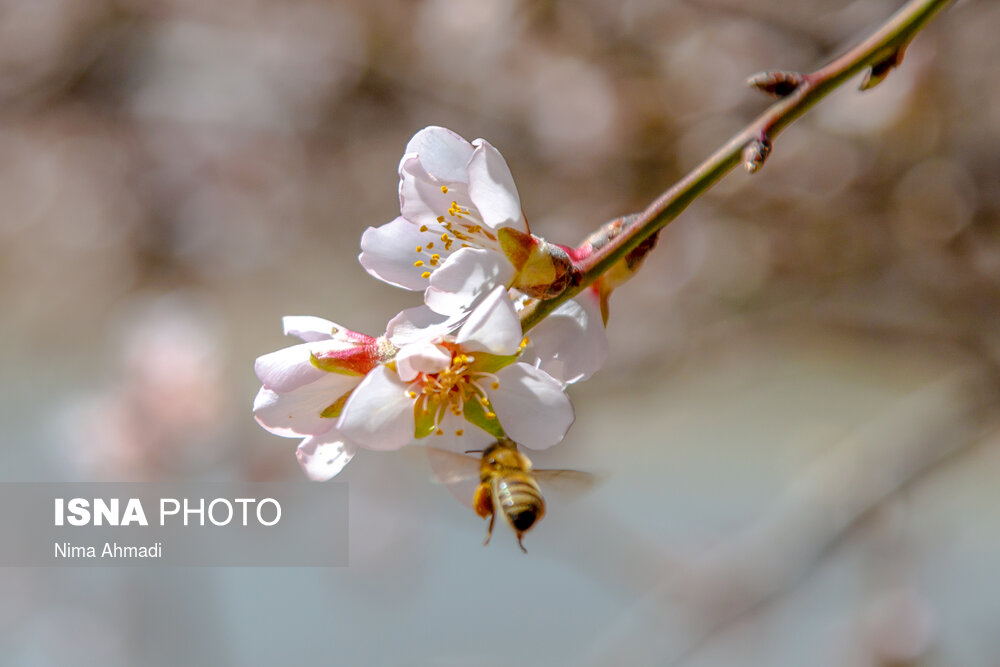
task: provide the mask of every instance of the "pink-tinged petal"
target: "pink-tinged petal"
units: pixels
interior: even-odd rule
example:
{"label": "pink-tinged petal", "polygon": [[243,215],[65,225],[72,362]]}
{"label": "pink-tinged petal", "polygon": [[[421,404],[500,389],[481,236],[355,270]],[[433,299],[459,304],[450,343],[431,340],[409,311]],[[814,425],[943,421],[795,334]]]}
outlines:
{"label": "pink-tinged petal", "polygon": [[320,414],[358,384],[360,378],[330,373],[324,373],[322,377],[312,383],[288,392],[278,392],[262,387],[254,400],[254,415],[259,424],[272,433],[286,437],[317,435],[327,432],[335,423],[336,419],[323,417]]}
{"label": "pink-tinged petal", "polygon": [[513,280],[515,273],[514,268],[504,255],[490,250],[470,248],[462,248],[456,252],[438,269],[431,274],[429,286],[424,295],[425,304],[437,313],[450,314],[465,311],[471,311],[481,299],[499,285],[507,285]]}
{"label": "pink-tinged petal", "polygon": [[468,188],[469,198],[478,210],[484,223],[491,228],[512,227],[527,232],[527,226],[523,218],[519,196],[509,168],[501,154],[491,145],[483,139],[477,139],[474,143],[476,147],[468,166]]}
{"label": "pink-tinged petal", "polygon": [[282,320],[285,335],[293,335],[307,342],[312,342],[332,339],[335,332],[341,329],[338,325],[328,320],[313,316],[285,316]]}
{"label": "pink-tinged petal", "polygon": [[346,440],[342,436],[336,429],[332,429],[326,433],[304,439],[299,445],[296,451],[296,456],[305,474],[313,481],[325,481],[330,479],[340,472],[356,453],[358,449],[357,445]]}
{"label": "pink-tinged petal", "polygon": [[392,450],[402,448],[414,439],[414,400],[407,394],[408,386],[383,365],[370,372],[348,399],[338,425],[340,432],[349,439],[367,448],[377,450]]}
{"label": "pink-tinged petal", "polygon": [[505,287],[497,286],[473,311],[457,334],[456,342],[469,351],[482,351],[500,355],[509,355],[517,352],[522,338],[521,326]]}
{"label": "pink-tinged petal", "polygon": [[416,133],[407,144],[405,153],[417,155],[426,171],[436,178],[448,181],[464,181],[466,177],[466,169],[473,152],[473,146],[458,134],[443,127],[429,126]]}
{"label": "pink-tinged petal", "polygon": [[461,416],[457,416],[450,411],[446,412],[439,425],[440,435],[434,434],[420,441],[428,446],[442,449],[457,453],[461,453],[473,450],[481,450],[494,442],[496,438],[477,426],[468,422]]}
{"label": "pink-tinged petal", "polygon": [[[359,261],[369,274],[392,285],[412,290],[421,290],[427,288],[428,280],[421,275],[430,268],[426,266],[414,266],[422,258],[416,251],[417,247],[438,239],[440,231],[437,235],[419,231],[419,225],[400,216],[395,219],[379,227],[370,227],[362,235]],[[445,258],[448,254],[443,247],[436,251]]]}
{"label": "pink-tinged petal", "polygon": [[418,341],[431,339],[450,334],[459,327],[466,316],[461,313],[450,316],[437,313],[426,306],[419,306],[402,311],[388,322],[386,335],[392,344],[400,348]]}
{"label": "pink-tinged petal", "polygon": [[533,449],[544,449],[560,442],[574,420],[574,412],[571,402],[562,390],[560,383],[542,371],[523,363],[516,363],[497,371],[499,389],[488,389],[488,395],[501,425],[509,437],[520,444]]}
{"label": "pink-tinged petal", "polygon": [[421,341],[402,348],[395,358],[399,378],[405,382],[411,382],[416,379],[419,373],[432,374],[442,371],[451,364],[451,353],[429,341]]}
{"label": "pink-tinged petal", "polygon": [[413,155],[406,155],[400,163],[400,181],[399,188],[401,216],[419,225],[425,225],[441,234],[444,230],[437,217],[447,215],[453,202],[457,202],[465,208],[469,208],[468,187],[463,176],[462,182],[441,180],[427,172],[419,158]]}
{"label": "pink-tinged petal", "polygon": [[597,294],[590,289],[573,299],[562,304],[530,332],[530,343],[521,360],[531,363],[562,383],[569,384],[588,379],[602,367],[608,356],[608,344]]}
{"label": "pink-tinged petal", "polygon": [[304,343],[275,351],[257,358],[255,362],[255,372],[258,378],[265,387],[276,392],[288,392],[316,381],[327,373],[311,364],[311,354],[312,344]]}

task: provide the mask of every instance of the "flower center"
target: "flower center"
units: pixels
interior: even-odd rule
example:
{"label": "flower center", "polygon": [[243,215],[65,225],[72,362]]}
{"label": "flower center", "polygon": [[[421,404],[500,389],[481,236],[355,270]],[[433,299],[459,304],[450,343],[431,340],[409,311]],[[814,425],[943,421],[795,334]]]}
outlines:
{"label": "flower center", "polygon": [[[439,226],[421,225],[419,229],[435,239],[416,247],[415,251],[419,258],[413,263],[416,268],[430,267],[420,275],[425,279],[429,279],[432,270],[440,264],[442,259],[437,250],[441,249],[448,254],[456,243],[463,247],[490,249],[503,252],[496,234],[486,227],[473,207],[465,207],[453,200],[445,215],[438,216],[436,220]],[[442,186],[442,193],[448,193],[447,186]],[[439,248],[435,247],[437,243],[441,244]]]}
{"label": "flower center", "polygon": [[[470,365],[475,359],[453,344],[443,343],[452,353],[452,358],[448,367],[438,373],[430,374],[420,373],[407,394],[415,400],[415,412],[419,423],[418,430],[423,430],[425,435],[434,434],[443,435],[441,425],[448,411],[457,416],[463,416],[467,401],[476,401],[481,407],[486,418],[492,420],[497,418],[491,407],[483,382],[489,381],[491,389],[495,390],[499,388],[497,377],[491,373],[470,370]],[[455,434],[460,436],[464,433],[460,428]]]}

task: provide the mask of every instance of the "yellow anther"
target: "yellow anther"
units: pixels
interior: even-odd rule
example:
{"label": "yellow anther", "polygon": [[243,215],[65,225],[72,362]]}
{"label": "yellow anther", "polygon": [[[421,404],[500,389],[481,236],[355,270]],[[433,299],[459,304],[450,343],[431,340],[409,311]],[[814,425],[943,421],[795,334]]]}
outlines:
{"label": "yellow anther", "polygon": [[434,242],[429,242],[426,247],[427,247],[428,250],[430,250],[434,248]]}
{"label": "yellow anther", "polygon": [[431,255],[431,260],[436,262],[440,260],[440,255],[435,253]]}
{"label": "yellow anther", "polygon": [[456,429],[455,435],[459,437],[463,436],[465,430],[459,429],[457,431]]}
{"label": "yellow anther", "polygon": [[445,221],[445,216],[442,215],[437,217],[437,221],[440,223],[444,223]]}
{"label": "yellow anther", "polygon": [[443,430],[439,429],[437,429],[434,435],[441,436],[444,434]]}
{"label": "yellow anther", "polygon": [[491,412],[486,412],[484,416],[488,419],[495,419],[496,417],[495,413]]}
{"label": "yellow anther", "polygon": [[499,384],[498,382],[493,382],[491,385],[492,389],[494,390],[498,390],[500,385]]}
{"label": "yellow anther", "polygon": [[417,393],[414,391],[411,390],[407,392],[408,396],[412,399],[414,399],[417,397]]}
{"label": "yellow anther", "polygon": [[449,190],[447,186],[443,185],[441,187],[441,192],[444,193],[448,193]]}
{"label": "yellow anther", "polygon": [[427,225],[421,225],[419,229],[420,232],[427,232],[428,230],[428,229]]}
{"label": "yellow anther", "polygon": [[443,242],[448,243],[450,239],[449,240],[449,236],[446,232],[445,234],[442,234],[441,237],[440,237]]}
{"label": "yellow anther", "polygon": [[426,271],[421,274],[421,278],[426,279],[428,279],[429,278],[431,274],[429,271]]}
{"label": "yellow anther", "polygon": [[421,260],[417,260],[414,264],[415,267],[420,267],[424,266],[424,262]]}
{"label": "yellow anther", "polygon": [[416,246],[415,250],[417,253],[421,253],[423,251],[423,247],[418,245],[419,246]]}

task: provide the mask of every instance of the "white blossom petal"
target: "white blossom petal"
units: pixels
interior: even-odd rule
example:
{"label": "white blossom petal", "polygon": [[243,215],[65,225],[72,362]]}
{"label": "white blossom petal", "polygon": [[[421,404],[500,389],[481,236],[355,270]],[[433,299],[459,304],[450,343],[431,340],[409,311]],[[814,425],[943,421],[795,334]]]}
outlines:
{"label": "white blossom petal", "polygon": [[508,259],[500,253],[489,250],[473,248],[462,248],[456,252],[439,268],[432,273],[429,286],[424,295],[425,304],[437,313],[449,314],[472,311],[480,300],[499,285],[507,285],[514,279],[515,269]]}
{"label": "white blossom petal", "polygon": [[292,335],[308,342],[334,339],[334,332],[342,330],[340,326],[328,320],[313,316],[284,316],[282,320],[285,335]]}
{"label": "white blossom petal", "polygon": [[311,353],[312,347],[308,342],[278,350],[258,357],[255,362],[255,371],[258,378],[265,387],[276,392],[289,392],[320,379],[326,372],[318,368],[311,363]]}
{"label": "white blossom petal", "polygon": [[590,289],[575,298],[562,304],[530,331],[530,343],[520,360],[531,363],[562,383],[570,384],[587,379],[602,367],[608,356],[608,344],[597,295]]}
{"label": "white blossom petal", "polygon": [[[419,290],[427,288],[428,280],[421,275],[429,269],[425,266],[415,266],[415,262],[421,258],[416,251],[417,246],[425,245],[428,240],[432,242],[437,239],[436,235],[420,231],[419,225],[402,217],[397,218],[379,227],[369,227],[362,235],[359,261],[369,274],[392,285],[412,290]],[[442,247],[436,250],[444,259],[450,254]]]}
{"label": "white blossom petal", "polygon": [[418,341],[447,335],[459,328],[466,316],[460,313],[450,316],[434,312],[426,305],[403,310],[388,322],[386,336],[393,345],[400,348]]}
{"label": "white blossom petal", "polygon": [[463,416],[455,415],[448,410],[439,425],[442,435],[434,434],[420,440],[427,445],[457,453],[461,453],[472,450],[481,450],[496,441],[496,437],[465,420]]}
{"label": "white blossom petal", "polygon": [[259,379],[266,388],[280,393],[292,391],[321,378],[329,373],[316,367],[311,360],[312,355],[321,356],[355,349],[359,342],[335,338],[287,347],[259,357],[255,362],[255,371]]}
{"label": "white blossom petal", "polygon": [[496,372],[500,389],[488,390],[489,398],[502,427],[509,437],[520,444],[533,449],[544,449],[560,442],[574,420],[573,407],[558,381],[542,371],[524,363],[514,363]]}
{"label": "white blossom petal", "polygon": [[360,377],[324,372],[322,377],[315,381],[291,391],[278,393],[263,386],[255,398],[254,407],[254,415],[259,424],[272,433],[286,437],[316,435],[327,432],[334,425],[335,419],[322,417],[321,413],[358,384]]}
{"label": "white blossom petal", "polygon": [[[466,182],[443,181],[436,178],[427,172],[418,158],[414,156],[405,156],[400,164],[400,180],[399,189],[401,216],[419,227],[425,225],[439,236],[446,230],[438,217],[448,215],[454,202],[466,209],[475,208],[470,199]],[[470,211],[474,216],[478,216],[478,211]]]}
{"label": "white blossom petal", "polygon": [[406,147],[405,154],[416,154],[425,170],[434,177],[448,181],[465,181],[467,166],[473,153],[473,145],[456,133],[443,127],[429,126],[419,131],[411,138]]}
{"label": "white blossom petal", "polygon": [[359,446],[344,439],[337,429],[331,429],[324,434],[307,438],[300,443],[296,451],[296,456],[300,465],[308,478],[314,481],[326,481],[338,474],[357,452]]}
{"label": "white blossom petal", "polygon": [[395,357],[399,378],[405,382],[410,382],[416,379],[419,373],[432,374],[441,372],[450,365],[452,356],[450,352],[428,341],[423,341],[409,345],[404,346]]}
{"label": "white blossom petal", "polygon": [[457,334],[456,342],[471,351],[483,351],[500,355],[509,355],[517,352],[523,336],[519,320],[504,286],[497,286],[473,311]]}
{"label": "white blossom petal", "polygon": [[474,143],[476,148],[469,163],[468,172],[468,188],[469,198],[478,210],[484,223],[494,230],[503,227],[514,227],[526,232],[527,226],[523,218],[519,196],[508,166],[501,154],[491,145],[483,139],[477,139]]}
{"label": "white blossom petal", "polygon": [[384,366],[379,366],[367,375],[348,400],[337,426],[344,436],[366,448],[378,450],[392,450],[401,448],[414,439],[414,400],[407,395],[408,386]]}

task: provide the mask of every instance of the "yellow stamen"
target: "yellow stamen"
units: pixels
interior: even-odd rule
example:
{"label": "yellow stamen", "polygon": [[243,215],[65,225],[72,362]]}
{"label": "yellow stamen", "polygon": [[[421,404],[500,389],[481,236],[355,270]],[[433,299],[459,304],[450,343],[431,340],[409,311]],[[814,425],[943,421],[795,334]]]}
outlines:
{"label": "yellow stamen", "polygon": [[491,385],[492,389],[494,390],[498,390],[500,385],[499,384],[498,382],[493,382]]}
{"label": "yellow stamen", "polygon": [[415,267],[420,267],[424,266],[424,262],[421,260],[417,260],[414,264]]}
{"label": "yellow stamen", "polygon": [[419,227],[419,231],[422,232],[427,232],[428,230],[428,229],[427,225],[422,225]]}
{"label": "yellow stamen", "polygon": [[444,193],[448,193],[448,187],[444,185],[442,185],[441,188],[441,192]]}
{"label": "yellow stamen", "polygon": [[462,429],[458,429],[457,431],[456,429],[455,435],[459,437],[463,436],[464,432]]}
{"label": "yellow stamen", "polygon": [[429,278],[431,274],[429,271],[426,271],[421,274],[421,278],[426,279],[428,279]]}

